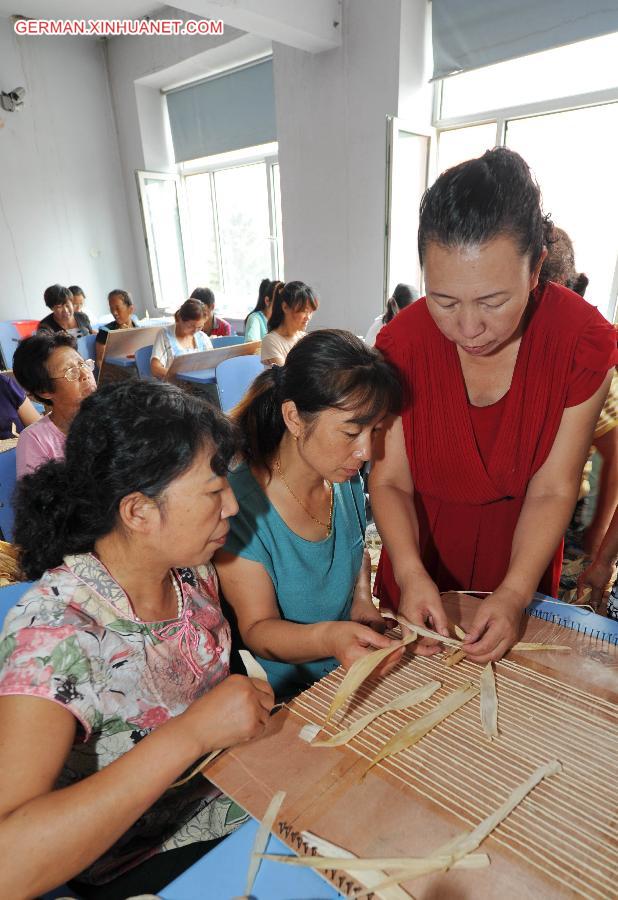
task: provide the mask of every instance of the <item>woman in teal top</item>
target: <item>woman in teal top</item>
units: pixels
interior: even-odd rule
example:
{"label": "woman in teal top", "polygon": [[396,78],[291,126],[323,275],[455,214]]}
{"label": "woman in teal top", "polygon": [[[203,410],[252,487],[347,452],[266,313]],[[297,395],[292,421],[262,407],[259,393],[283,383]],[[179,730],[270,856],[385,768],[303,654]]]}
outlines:
{"label": "woman in teal top", "polygon": [[264,278],[260,284],[257,303],[254,309],[246,318],[245,323],[244,340],[247,342],[262,340],[267,332],[268,321],[271,313],[273,296],[276,289],[282,283],[278,281],[272,281]]}
{"label": "woman in teal top", "polygon": [[[385,417],[399,408],[400,389],[393,371],[377,352],[346,331],[326,330],[308,334],[290,352],[283,367],[272,367],[259,376],[234,414],[244,435],[244,462],[229,476],[240,510],[233,519],[225,548],[216,555],[216,565],[225,597],[234,610],[243,642],[258,656],[278,697],[291,696],[341,663],[348,667],[356,658],[376,648],[389,646],[382,619],[371,600],[369,559],[364,550],[365,510],[359,469],[371,456],[373,438]],[[389,657],[389,667],[397,663],[399,653]]]}

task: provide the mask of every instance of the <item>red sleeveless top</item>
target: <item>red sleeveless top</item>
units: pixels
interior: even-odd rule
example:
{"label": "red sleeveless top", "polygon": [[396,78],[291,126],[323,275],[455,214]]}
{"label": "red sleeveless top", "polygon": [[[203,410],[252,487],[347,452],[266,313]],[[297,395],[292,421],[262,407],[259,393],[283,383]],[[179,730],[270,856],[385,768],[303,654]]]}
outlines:
{"label": "red sleeveless top", "polygon": [[[415,489],[415,505],[419,523],[421,559],[440,590],[492,591],[498,587],[508,570],[513,536],[529,481],[546,460],[555,439],[564,409],[584,402],[598,390],[608,370],[618,363],[616,331],[593,306],[566,288],[548,282],[531,295],[532,311],[519,348],[509,392],[499,401],[489,407],[474,407],[469,403],[456,345],[442,334],[430,316],[424,297],[403,311],[379,332],[376,345],[398,370],[406,394],[402,418],[406,449]],[[397,609],[399,594],[387,553],[383,550],[374,590],[384,606]],[[538,589],[556,596],[562,555],[562,543]]]}

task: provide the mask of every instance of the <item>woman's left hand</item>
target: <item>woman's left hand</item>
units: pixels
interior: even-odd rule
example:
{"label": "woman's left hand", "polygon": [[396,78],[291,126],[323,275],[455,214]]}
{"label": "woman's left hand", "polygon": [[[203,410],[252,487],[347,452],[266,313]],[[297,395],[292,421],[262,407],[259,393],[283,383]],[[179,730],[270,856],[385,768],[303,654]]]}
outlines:
{"label": "woman's left hand", "polygon": [[518,640],[519,633],[524,605],[523,598],[507,588],[498,589],[480,603],[479,608],[468,631],[462,648],[470,660],[481,664],[501,659]]}
{"label": "woman's left hand", "polygon": [[347,670],[359,658],[378,649],[392,647],[393,652],[380,664],[372,674],[373,677],[381,677],[393,669],[401,659],[405,649],[400,643],[376,632],[371,628],[356,622],[328,622],[329,631],[330,655],[334,656]]}

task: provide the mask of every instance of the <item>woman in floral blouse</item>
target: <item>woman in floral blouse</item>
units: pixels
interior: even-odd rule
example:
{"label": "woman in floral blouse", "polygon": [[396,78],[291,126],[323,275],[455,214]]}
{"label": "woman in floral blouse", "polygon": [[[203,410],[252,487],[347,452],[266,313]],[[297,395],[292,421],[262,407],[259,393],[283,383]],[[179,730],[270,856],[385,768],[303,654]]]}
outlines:
{"label": "woman in floral blouse", "polygon": [[208,405],[170,385],[127,382],[105,388],[85,401],[72,426],[66,445],[66,462],[52,461],[22,480],[17,498],[15,531],[26,576],[40,579],[8,614],[0,639],[0,845],[4,849],[0,877],[0,897],[35,896],[72,877],[79,896],[113,899],[157,890],[237,825],[245,814],[203,777],[193,778],[182,788],[171,787],[196,760],[213,750],[255,738],[262,733],[273,704],[269,685],[229,673],[230,631],[219,606],[216,576],[209,559],[225,542],[229,517],[238,510],[225,474],[236,445],[231,425]]}

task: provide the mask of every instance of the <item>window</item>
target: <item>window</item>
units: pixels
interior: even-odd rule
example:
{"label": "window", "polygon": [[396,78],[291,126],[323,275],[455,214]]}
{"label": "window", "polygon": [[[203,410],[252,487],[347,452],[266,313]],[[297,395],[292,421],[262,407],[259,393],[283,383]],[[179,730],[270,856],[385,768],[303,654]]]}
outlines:
{"label": "window", "polygon": [[479,154],[499,143],[518,151],[529,164],[541,188],[544,209],[570,236],[574,244],[576,269],[586,273],[591,281],[585,296],[611,321],[615,320],[618,288],[618,251],[613,220],[618,201],[618,180],[615,175],[615,149],[618,144],[618,70],[614,64],[618,52],[618,33],[447,78],[441,85],[438,107],[440,111],[435,123],[438,135],[437,172]]}
{"label": "window", "polygon": [[218,311],[225,317],[244,318],[254,305],[261,280],[266,277],[277,278],[284,267],[280,228],[279,167],[275,157],[216,167],[183,176],[187,210],[186,247],[188,283],[192,286],[210,286],[215,292]]}
{"label": "window", "polygon": [[149,254],[149,265],[156,308],[174,312],[196,286],[209,286],[215,293],[217,310],[225,317],[244,319],[255,303],[262,278],[281,278],[283,271],[283,250],[281,234],[281,203],[276,145],[266,145],[268,156],[262,148],[228,154],[179,166],[183,175],[143,172],[138,173],[141,206]]}

